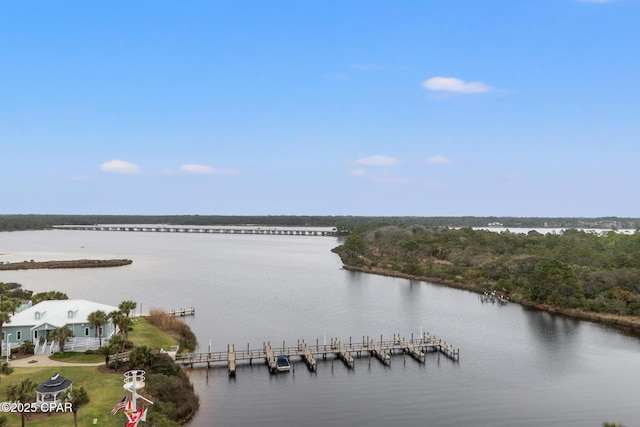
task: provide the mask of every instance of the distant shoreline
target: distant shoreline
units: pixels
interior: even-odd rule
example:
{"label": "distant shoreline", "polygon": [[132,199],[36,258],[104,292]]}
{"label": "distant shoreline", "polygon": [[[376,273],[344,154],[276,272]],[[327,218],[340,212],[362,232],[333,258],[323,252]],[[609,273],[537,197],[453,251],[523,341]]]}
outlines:
{"label": "distant shoreline", "polygon": [[114,267],[128,265],[132,263],[132,260],[126,259],[94,260],[88,259],[82,259],[78,260],[52,261],[37,262],[31,261],[15,262],[0,264],[0,270],[17,270],[40,269],[80,268],[93,268]]}

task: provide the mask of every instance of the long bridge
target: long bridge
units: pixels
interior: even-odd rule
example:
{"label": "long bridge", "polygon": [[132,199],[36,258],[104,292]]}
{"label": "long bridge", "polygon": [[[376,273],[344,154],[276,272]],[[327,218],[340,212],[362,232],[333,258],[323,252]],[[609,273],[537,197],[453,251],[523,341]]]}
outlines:
{"label": "long bridge", "polygon": [[348,343],[342,343],[336,338],[332,338],[329,344],[320,344],[318,340],[313,344],[308,344],[303,340],[298,340],[297,345],[286,347],[284,341],[281,347],[274,348],[268,342],[258,349],[251,349],[248,343],[246,349],[240,350],[236,349],[234,345],[228,345],[227,351],[181,354],[176,355],[176,363],[193,368],[198,365],[209,368],[217,366],[226,366],[230,375],[234,376],[236,372],[237,362],[247,362],[251,365],[255,360],[264,361],[267,365],[270,373],[277,374],[276,355],[287,355],[290,359],[295,358],[305,363],[310,371],[314,372],[317,368],[317,359],[321,357],[324,361],[328,358],[341,360],[350,370],[355,368],[355,358],[368,357],[371,364],[371,355],[386,366],[391,364],[391,356],[395,354],[409,355],[419,363],[425,363],[427,352],[437,352],[439,358],[441,354],[455,361],[459,360],[459,349],[427,333],[422,333],[420,337],[414,339],[413,334],[409,340],[395,334],[391,340],[384,340],[381,335],[379,340],[374,340],[368,337],[362,337],[362,341],[353,342],[350,338]]}
{"label": "long bridge", "polygon": [[257,235],[282,235],[305,236],[337,236],[337,229],[330,227],[270,227],[248,226],[198,226],[160,225],[107,225],[54,225],[53,228],[57,229],[91,231],[110,231],[133,232],[153,232],[176,233],[192,233],[196,234],[201,233],[226,234]]}

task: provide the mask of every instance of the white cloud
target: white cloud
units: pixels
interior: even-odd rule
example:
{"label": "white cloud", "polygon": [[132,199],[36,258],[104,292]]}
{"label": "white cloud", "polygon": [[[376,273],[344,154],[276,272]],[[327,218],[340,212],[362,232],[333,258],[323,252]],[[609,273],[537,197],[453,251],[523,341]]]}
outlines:
{"label": "white cloud", "polygon": [[124,174],[136,174],[140,173],[140,167],[136,164],[125,161],[119,160],[112,160],[101,164],[99,169],[104,172]]}
{"label": "white cloud", "polygon": [[236,175],[240,172],[238,170],[230,168],[214,168],[209,166],[196,164],[184,164],[179,167],[180,172],[188,174],[197,174],[220,175]]}
{"label": "white cloud", "polygon": [[374,155],[374,156],[357,159],[356,162],[359,164],[369,166],[379,166],[383,167],[386,166],[392,166],[400,162],[398,159],[392,157],[381,155]]}
{"label": "white cloud", "polygon": [[348,174],[351,176],[364,176],[368,173],[367,172],[365,169],[361,168],[359,169],[357,169],[349,171]]}
{"label": "white cloud", "polygon": [[489,86],[480,82],[468,82],[452,77],[432,77],[422,83],[422,87],[428,90],[435,91],[441,91],[461,93],[485,93],[494,90]]}
{"label": "white cloud", "polygon": [[453,160],[444,156],[440,155],[436,155],[438,156],[433,156],[426,159],[424,163],[432,165],[437,165],[448,164],[453,162]]}

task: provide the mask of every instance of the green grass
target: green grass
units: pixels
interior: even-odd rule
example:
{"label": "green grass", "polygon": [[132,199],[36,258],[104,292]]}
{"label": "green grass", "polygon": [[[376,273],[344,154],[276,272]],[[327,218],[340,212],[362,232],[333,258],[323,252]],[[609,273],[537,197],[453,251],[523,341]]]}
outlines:
{"label": "green grass", "polygon": [[67,352],[63,353],[55,353],[50,356],[51,359],[57,360],[62,362],[75,363],[93,363],[104,362],[105,356],[99,353],[90,354],[86,354],[83,352]]}
{"label": "green grass", "polygon": [[[88,426],[93,424],[93,419],[98,419],[97,426],[123,426],[125,418],[121,410],[116,417],[110,415],[110,411],[122,398],[125,394],[123,387],[123,372],[117,372],[106,374],[100,373],[96,367],[23,367],[15,369],[11,375],[2,377],[0,384],[0,399],[4,401],[8,387],[21,381],[26,378],[30,378],[39,385],[57,372],[73,381],[73,386],[83,386],[88,392],[91,402],[78,410],[78,425]],[[36,427],[66,427],[73,424],[73,413],[68,413],[35,415],[26,421],[26,425]],[[9,427],[17,427],[21,425],[20,414],[5,414]]]}
{"label": "green grass", "polygon": [[[0,375],[0,401],[5,401],[8,387],[30,377],[38,386],[57,372],[73,381],[73,386],[83,386],[89,394],[91,401],[88,405],[81,407],[78,413],[78,426],[93,426],[93,420],[97,418],[97,426],[110,427],[122,427],[125,423],[125,416],[121,410],[115,417],[111,416],[110,412],[126,393],[123,388],[124,380],[123,372],[110,371],[110,373],[101,373],[97,367],[70,366],[66,367],[32,367],[17,367],[10,376]],[[177,345],[177,341],[151,324],[144,318],[139,317],[134,323],[133,329],[129,334],[129,338],[137,346],[145,345],[155,349],[168,349],[172,346]],[[30,427],[67,427],[73,425],[73,413],[68,413],[38,414],[26,420],[26,425]],[[55,355],[57,360],[73,363],[85,363],[104,362],[104,356],[100,354],[66,353]],[[21,423],[20,414],[3,414],[8,422],[7,427],[19,427]]]}
{"label": "green grass", "polygon": [[156,327],[143,317],[138,317],[134,322],[132,330],[129,333],[129,339],[133,342],[135,346],[146,346],[155,349],[162,349],[167,350],[172,346],[178,345],[178,341]]}

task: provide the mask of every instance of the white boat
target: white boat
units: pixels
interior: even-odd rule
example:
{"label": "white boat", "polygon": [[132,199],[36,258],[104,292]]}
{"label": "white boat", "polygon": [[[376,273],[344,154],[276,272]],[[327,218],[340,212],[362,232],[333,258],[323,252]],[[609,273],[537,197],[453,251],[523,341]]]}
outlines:
{"label": "white boat", "polygon": [[276,359],[276,367],[278,372],[286,372],[290,370],[290,366],[289,357],[286,355],[278,355]]}

